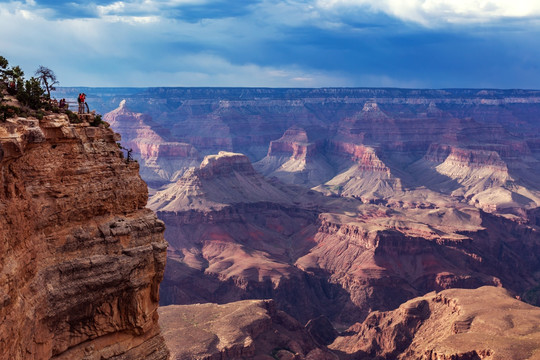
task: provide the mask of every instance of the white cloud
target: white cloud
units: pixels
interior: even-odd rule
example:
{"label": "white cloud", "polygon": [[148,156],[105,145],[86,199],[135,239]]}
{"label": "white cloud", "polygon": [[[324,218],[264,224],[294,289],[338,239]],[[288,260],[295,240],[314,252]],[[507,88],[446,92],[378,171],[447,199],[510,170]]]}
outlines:
{"label": "white cloud", "polygon": [[416,22],[428,26],[435,26],[442,23],[471,23],[486,22],[503,18],[517,18],[540,17],[540,1],[532,0],[315,0],[316,5],[323,11],[346,11],[351,8],[364,8],[374,12],[381,12],[408,21]]}
{"label": "white cloud", "polygon": [[126,8],[126,6],[124,2],[120,1],[104,6],[97,6],[97,9],[98,15],[103,16],[111,14],[115,14],[124,12]]}
{"label": "white cloud", "polygon": [[287,66],[278,68],[270,66],[261,66],[254,64],[234,64],[221,57],[211,54],[202,53],[179,57],[176,61],[173,59],[169,60],[174,62],[178,71],[164,72],[155,72],[143,75],[147,78],[154,79],[152,84],[132,84],[132,86],[216,86],[261,87],[295,87],[354,86],[344,75],[318,71],[311,71],[294,66]]}
{"label": "white cloud", "polygon": [[[124,16],[102,13],[102,17],[86,19],[50,19],[37,12],[19,9],[7,10],[0,5],[0,33],[8,35],[2,40],[2,54],[13,64],[21,65],[28,75],[41,64],[54,70],[61,82],[61,86],[253,86],[298,87],[352,86],[351,80],[343,75],[314,70],[307,70],[295,65],[263,66],[248,62],[237,64],[218,54],[215,49],[220,46],[248,46],[256,41],[256,34],[251,23],[246,23],[235,26],[232,19],[209,20],[204,23],[189,23],[176,20],[151,17]],[[179,47],[154,54],[147,45],[161,47],[177,39],[204,45],[209,51],[192,53]],[[118,1],[110,10],[124,8]]]}
{"label": "white cloud", "polygon": [[[366,61],[353,47],[363,45],[362,39],[369,39],[371,28],[357,34],[358,41],[331,43],[332,37],[319,37],[321,29],[331,35],[335,28],[350,26],[334,33],[346,33],[348,41],[355,35],[351,19],[358,15],[359,24],[382,18],[372,13],[384,13],[409,21],[435,26],[441,23],[483,21],[507,17],[538,16],[540,5],[517,1],[512,8],[507,1],[455,0],[264,0],[252,4],[237,16],[226,16],[194,21],[182,18],[173,18],[174,11],[163,11],[168,7],[189,4],[211,4],[219,0],[119,0],[103,7],[88,2],[81,9],[82,18],[65,18],[77,11],[72,11],[59,17],[54,9],[41,8],[32,0],[15,2],[0,2],[1,54],[13,64],[21,65],[28,75],[41,64],[55,70],[63,86],[77,85],[98,86],[264,86],[287,87],[364,86],[428,87],[434,81],[422,69],[413,73],[414,64],[403,62],[403,68],[410,71],[396,71],[396,63],[387,58],[396,56],[391,48],[392,42],[380,42],[385,51],[379,53],[380,66],[374,61]],[[521,50],[534,43],[537,31],[526,37],[529,28],[525,25],[509,37],[513,43],[504,44],[509,49],[516,49],[514,42],[522,41]],[[532,69],[536,66],[537,51],[527,51]],[[385,28],[379,38],[385,40],[384,31],[392,33],[393,29]],[[372,43],[366,44],[366,57]]]}

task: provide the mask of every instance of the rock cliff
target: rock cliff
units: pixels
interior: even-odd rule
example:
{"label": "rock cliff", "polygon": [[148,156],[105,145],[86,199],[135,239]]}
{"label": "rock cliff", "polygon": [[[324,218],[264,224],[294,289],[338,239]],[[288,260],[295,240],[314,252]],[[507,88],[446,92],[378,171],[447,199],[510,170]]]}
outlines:
{"label": "rock cliff", "polygon": [[123,139],[122,144],[127,150],[133,150],[133,157],[141,162],[141,176],[152,186],[157,187],[178,179],[190,167],[196,165],[200,162],[198,151],[191,144],[167,140],[169,136],[168,131],[154,123],[148,115],[129,110],[123,99],[118,108],[106,114],[104,118],[114,130],[122,134]]}
{"label": "rock cliff", "polygon": [[[168,173],[157,185],[165,185],[150,202],[167,225],[166,236],[170,244],[162,296],[163,303],[227,302],[251,298],[273,298],[277,307],[304,321],[326,315],[334,324],[345,325],[364,320],[374,310],[385,311],[395,309],[403,302],[433,290],[439,291],[453,287],[474,288],[484,285],[503,286],[537,304],[540,255],[537,208],[540,203],[540,126],[537,120],[540,109],[540,92],[519,90],[309,89],[143,89],[137,95],[127,94],[126,103],[140,113],[132,113],[134,128],[119,131],[143,145],[145,136],[158,143],[181,143],[193,147],[193,155],[210,156],[203,164],[175,173],[164,164],[140,162],[154,173]],[[492,356],[487,352],[441,353],[433,347],[430,358]],[[158,148],[133,144],[143,154],[161,154]],[[139,138],[136,118],[147,114]],[[246,160],[251,158],[255,168],[269,178],[261,178]]]}
{"label": "rock cliff", "polygon": [[270,360],[274,359],[285,360],[289,359],[306,360],[338,360],[337,356],[328,351],[322,344],[317,344],[300,323],[285,313],[276,309],[274,302],[270,301],[245,300],[221,305],[211,304],[177,305],[166,306],[159,309],[161,324],[167,344],[171,351],[172,359],[177,360],[191,359],[196,360],[226,360],[243,359]]}
{"label": "rock cliff", "polygon": [[510,359],[521,360],[538,358],[540,334],[536,325],[540,319],[540,309],[517,300],[504,289],[491,287],[482,287],[474,290],[458,289],[446,290],[439,293],[430,293],[422,297],[408,301],[395,310],[388,312],[372,312],[364,322],[352,326],[329,347],[340,354],[340,358],[345,360],[362,359],[414,359],[431,360],[438,359],[449,360],[484,359],[497,360]]}
{"label": "rock cliff", "polygon": [[105,127],[89,127],[87,123],[69,124],[66,114],[45,115],[42,120],[31,118],[12,118],[0,124],[0,254],[0,359],[167,359],[168,355],[158,324],[159,284],[162,278],[166,260],[166,244],[163,237],[164,224],[146,207],[147,187],[138,175],[138,163],[126,161],[116,143],[120,137]]}
{"label": "rock cliff", "polygon": [[540,263],[540,238],[535,227],[488,214],[470,205],[444,202],[427,206],[424,202],[379,205],[364,203],[361,199],[327,196],[315,191],[266,180],[254,172],[245,156],[223,152],[218,155],[207,157],[198,169],[186,173],[183,178],[167,189],[156,193],[149,205],[167,225],[165,236],[170,244],[168,256],[169,261],[162,287],[163,304],[185,304],[210,301],[219,303],[250,298],[273,298],[279,308],[304,321],[323,314],[335,322],[348,323],[365,317],[372,309],[389,310],[409,299],[429,291],[458,287],[474,288],[483,285],[505,286],[520,293],[536,284],[534,270]]}

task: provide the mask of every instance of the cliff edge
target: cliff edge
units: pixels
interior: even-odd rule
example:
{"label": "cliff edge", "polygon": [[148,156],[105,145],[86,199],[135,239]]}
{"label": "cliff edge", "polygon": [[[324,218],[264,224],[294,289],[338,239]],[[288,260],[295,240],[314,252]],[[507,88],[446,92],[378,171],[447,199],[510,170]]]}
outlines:
{"label": "cliff edge", "polygon": [[136,162],[127,162],[116,143],[120,137],[105,126],[91,127],[86,123],[70,124],[65,114],[50,114],[40,119],[16,117],[0,122],[0,255],[0,359],[168,359],[168,352],[158,326],[158,291],[166,260],[166,243],[163,237],[164,224],[146,207],[147,187],[138,174],[139,167]]}

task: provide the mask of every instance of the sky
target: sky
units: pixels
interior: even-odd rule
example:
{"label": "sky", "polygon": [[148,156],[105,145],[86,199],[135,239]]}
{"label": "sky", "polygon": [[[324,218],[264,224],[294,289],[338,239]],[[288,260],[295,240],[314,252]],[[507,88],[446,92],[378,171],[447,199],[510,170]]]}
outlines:
{"label": "sky", "polygon": [[540,89],[540,0],[162,0],[90,1],[41,0],[11,1],[0,0],[0,53],[13,65],[20,65],[29,78],[40,64],[54,70],[61,86],[130,87],[182,86],[275,87],[390,87],[413,88],[509,88]]}

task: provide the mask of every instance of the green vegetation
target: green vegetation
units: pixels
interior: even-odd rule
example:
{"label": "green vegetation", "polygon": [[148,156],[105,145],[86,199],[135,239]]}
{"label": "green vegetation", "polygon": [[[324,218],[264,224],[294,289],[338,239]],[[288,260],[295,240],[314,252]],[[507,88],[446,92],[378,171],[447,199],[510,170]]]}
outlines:
{"label": "green vegetation", "polygon": [[102,116],[100,114],[96,114],[94,118],[93,122],[90,123],[91,126],[95,126],[96,127],[105,122],[102,121]]}
{"label": "green vegetation", "polygon": [[[81,117],[66,108],[59,108],[57,100],[51,99],[51,91],[56,90],[55,86],[59,83],[54,72],[50,69],[44,66],[40,65],[35,72],[35,77],[25,80],[23,70],[18,66],[14,66],[10,67],[7,59],[0,55],[0,121],[5,121],[10,118],[17,116],[32,116],[41,120],[47,114],[64,112],[71,123],[82,123]],[[5,105],[1,104],[4,98],[5,93],[15,97],[18,101],[21,107]],[[92,118],[91,126],[109,126],[106,122],[102,121],[102,116],[99,113]]]}
{"label": "green vegetation", "polygon": [[69,110],[65,110],[66,115],[67,113],[68,118],[71,123],[81,123],[82,121],[78,116],[78,115]]}
{"label": "green vegetation", "polygon": [[18,82],[16,96],[20,103],[29,107],[34,110],[42,109],[44,105],[42,98],[44,92],[40,85],[39,80],[33,77],[29,80],[23,81]]}
{"label": "green vegetation", "polygon": [[44,91],[41,87],[40,82],[38,78],[32,77],[28,80],[25,80],[23,71],[19,66],[9,67],[9,61],[4,57],[0,55],[0,90],[7,90],[7,93],[11,95],[15,95],[17,99],[22,105],[34,110],[41,109],[44,105],[44,98],[43,100]]}
{"label": "green vegetation", "polygon": [[21,115],[21,109],[18,107],[6,105],[0,105],[0,121],[5,121],[10,118]]}

